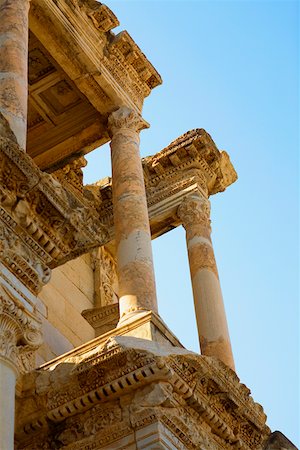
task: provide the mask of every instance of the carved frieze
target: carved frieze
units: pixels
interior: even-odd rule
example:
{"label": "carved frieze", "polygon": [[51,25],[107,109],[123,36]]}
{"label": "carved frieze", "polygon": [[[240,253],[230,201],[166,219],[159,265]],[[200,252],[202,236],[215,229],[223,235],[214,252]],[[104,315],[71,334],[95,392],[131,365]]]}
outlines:
{"label": "carved frieze", "polygon": [[195,129],[188,132],[179,137],[158,153],[145,159],[145,174],[146,184],[156,185],[164,178],[172,178],[173,174],[191,169],[197,169],[198,173],[206,179],[206,188],[208,195],[212,195],[223,190],[237,180],[237,175],[230,161],[228,154],[223,151],[219,151],[211,137],[204,129]]}
{"label": "carved frieze", "polygon": [[1,283],[0,286],[0,357],[5,358],[15,365],[17,371],[23,373],[27,372],[33,369],[34,365],[33,353],[39,347],[42,342],[41,325],[39,321],[34,315],[29,313],[20,302],[13,294],[12,290]]}
{"label": "carved frieze", "polygon": [[[195,194],[200,195],[206,200],[209,196],[223,190],[236,180],[237,176],[226,152],[220,152],[207,132],[201,128],[189,132],[180,137],[163,150],[155,155],[142,159],[148,208],[152,236],[155,237],[179,225],[181,221],[177,214],[177,207],[182,204],[185,197]],[[93,201],[102,222],[107,228],[111,241],[114,237],[113,222],[112,189],[111,179],[107,178],[92,185],[84,187],[84,196]],[[126,122],[115,122],[120,127],[127,127]]]}
{"label": "carved frieze", "polygon": [[[181,444],[180,448],[195,449],[199,448],[224,449],[240,448],[246,450],[256,450],[261,449],[270,432],[265,423],[266,417],[261,407],[255,403],[250,396],[250,392],[239,380],[235,373],[221,362],[213,358],[200,356],[178,348],[157,347],[153,343],[134,338],[116,337],[99,348],[96,341],[86,352],[70,354],[55,368],[49,367],[36,372],[34,385],[24,398],[19,400],[24,405],[37,394],[45,406],[45,418],[39,416],[40,426],[35,425],[38,411],[31,410],[31,421],[27,423],[19,420],[17,427],[18,448],[26,449],[33,448],[33,442],[39,442],[41,446],[52,442],[60,442],[60,448],[71,449],[100,449],[157,422],[163,424]],[[135,340],[137,347],[130,347]]]}
{"label": "carved frieze", "polygon": [[60,183],[56,177],[39,170],[28,155],[22,151],[14,141],[8,138],[0,137],[1,160],[0,165],[0,252],[3,263],[33,292],[38,292],[49,279],[50,275],[50,269],[87,251],[96,244],[100,245],[107,241],[107,234],[104,226],[100,223],[96,212],[90,204],[85,201],[78,189],[78,196],[67,186]]}
{"label": "carved frieze", "polygon": [[82,194],[83,190],[83,173],[82,169],[87,165],[86,159],[82,156],[75,159],[53,173],[60,183],[68,189],[74,192],[75,195]]}

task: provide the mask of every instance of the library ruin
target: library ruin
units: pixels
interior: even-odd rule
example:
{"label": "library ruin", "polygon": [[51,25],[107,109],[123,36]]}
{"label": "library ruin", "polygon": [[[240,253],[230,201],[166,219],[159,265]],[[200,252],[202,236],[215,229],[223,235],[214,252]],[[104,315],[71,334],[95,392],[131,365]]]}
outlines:
{"label": "library ruin", "polygon": [[[142,117],[143,101],[163,80],[126,30],[114,35],[113,29],[119,25],[118,19],[108,7],[94,0],[0,0],[0,147],[1,151],[0,268],[0,399],[0,449],[8,450],[68,449],[72,450],[113,449],[164,449],[247,450],[296,449],[281,432],[270,432],[262,407],[253,400],[247,387],[241,383],[236,373],[211,237],[209,197],[223,191],[238,178],[226,151],[219,151],[209,134],[202,128],[189,131],[158,153],[140,160],[139,133],[150,125]],[[183,226],[185,230],[201,355],[186,350],[159,316],[152,257],[151,240],[178,226]],[[82,168],[87,164],[84,155],[108,142],[111,148],[112,176],[84,187]]]}

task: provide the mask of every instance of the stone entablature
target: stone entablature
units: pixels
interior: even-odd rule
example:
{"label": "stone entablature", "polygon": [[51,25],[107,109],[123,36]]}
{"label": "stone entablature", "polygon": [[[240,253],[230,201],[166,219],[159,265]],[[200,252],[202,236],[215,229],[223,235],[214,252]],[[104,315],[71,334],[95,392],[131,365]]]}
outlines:
{"label": "stone entablature", "polygon": [[211,137],[204,129],[194,129],[186,133],[179,137],[158,153],[144,159],[144,173],[146,185],[153,186],[159,185],[163,179],[168,179],[169,183],[174,177],[175,179],[178,172],[187,172],[192,169],[197,169],[201,179],[200,185],[204,192],[209,196],[225,190],[226,188],[237,180],[237,175],[230,161],[229,155],[224,151],[219,151]]}
{"label": "stone entablature", "polygon": [[[111,30],[120,24],[108,7],[94,0],[85,1],[77,0],[68,1],[64,0],[32,0],[29,13],[30,24],[29,47],[29,106],[28,151],[42,169],[48,169],[67,162],[68,158],[84,154],[109,141],[106,125],[108,116],[122,105],[126,105],[135,110],[141,112],[144,100],[154,88],[162,83],[161,77],[127,32],[123,31],[116,35]],[[41,133],[46,137],[41,140]]]}
{"label": "stone entablature", "polygon": [[[270,433],[262,407],[254,402],[247,387],[239,382],[237,375],[220,361],[214,358],[199,356],[182,348],[168,346],[133,337],[117,336],[100,345],[101,338],[97,339],[84,350],[71,352],[34,372],[26,385],[22,396],[18,401],[17,430],[17,449],[49,448],[54,441],[63,449],[100,449],[110,445],[114,448],[126,448],[125,441],[135,432],[155,423],[164,425],[178,444],[171,448],[190,449],[202,448],[211,449],[238,449],[251,450],[262,449]],[[38,395],[38,406],[33,406]]]}
{"label": "stone entablature", "polygon": [[[91,249],[108,243],[114,239],[111,192],[111,183],[101,186],[82,187],[82,176],[81,167],[85,165],[84,161],[73,162],[56,172],[55,177],[40,170],[26,153],[21,150],[11,137],[0,139],[2,162],[0,175],[3,180],[1,191],[2,210],[0,223],[3,237],[2,248],[4,264],[33,291],[37,292],[49,278],[51,269]],[[226,170],[220,171],[217,160],[222,161],[223,154],[213,147],[215,157],[210,167],[205,157],[210,151],[203,145],[195,156],[186,155],[182,165],[170,167],[164,174],[157,175],[153,168],[157,166],[158,155],[144,160],[144,172],[150,173],[146,178],[146,191],[153,238],[180,223],[176,213],[178,207],[186,195],[200,190],[204,196],[206,187],[211,185],[211,178],[223,189],[237,177],[227,156]],[[211,177],[204,185],[203,165],[211,172]],[[207,134],[202,130],[198,135],[197,142],[209,139]],[[186,152],[186,147],[181,148],[181,153]],[[217,191],[214,184],[211,192]],[[169,162],[172,154],[168,152]]]}
{"label": "stone entablature", "polygon": [[[204,129],[197,129],[188,132],[174,141],[161,152],[143,159],[143,166],[148,208],[152,237],[154,238],[175,227],[181,223],[177,215],[177,209],[185,197],[195,192],[199,192],[204,198],[222,191],[237,180],[237,175],[226,151],[219,151],[209,134]],[[106,178],[90,186],[85,186],[84,194],[93,201],[97,208],[101,221],[107,228],[111,240],[114,240],[112,201],[112,193],[111,178]]]}
{"label": "stone entablature", "polygon": [[107,240],[107,233],[99,220],[95,210],[81,198],[62,186],[55,177],[39,170],[32,160],[18,145],[15,141],[6,137],[0,137],[1,166],[0,167],[1,192],[0,227],[1,240],[0,249],[1,259],[4,265],[33,292],[37,293],[50,277],[50,269],[55,267],[89,250],[90,243],[101,245]]}

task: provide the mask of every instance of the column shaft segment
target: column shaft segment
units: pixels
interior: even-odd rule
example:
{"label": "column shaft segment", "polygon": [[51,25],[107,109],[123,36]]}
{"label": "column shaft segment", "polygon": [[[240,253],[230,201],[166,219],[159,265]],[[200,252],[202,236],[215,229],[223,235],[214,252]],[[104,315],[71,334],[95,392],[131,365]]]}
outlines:
{"label": "column shaft segment", "polygon": [[178,214],[186,231],[186,236],[191,278],[192,284],[196,316],[201,352],[204,355],[217,357],[234,370],[235,370],[225,311],[216,263],[210,235],[211,234],[210,221],[210,210],[209,201],[197,195],[187,198],[179,207]]}
{"label": "column shaft segment", "polygon": [[1,401],[0,414],[0,449],[10,450],[14,450],[14,434],[15,412],[15,391],[17,372],[15,365],[8,360],[1,357],[0,354],[0,397]]}
{"label": "column shaft segment", "polygon": [[29,0],[0,0],[0,123],[2,114],[6,118],[21,148],[25,150],[26,146],[27,122],[28,71],[28,22]]}
{"label": "column shaft segment", "polygon": [[114,222],[117,262],[117,268],[119,287],[120,317],[122,321],[139,312],[152,310],[157,313],[157,305],[150,230],[145,189],[143,173],[139,149],[139,131],[147,126],[146,122],[135,112],[126,107],[122,107],[109,117],[109,125],[112,137],[111,144]]}

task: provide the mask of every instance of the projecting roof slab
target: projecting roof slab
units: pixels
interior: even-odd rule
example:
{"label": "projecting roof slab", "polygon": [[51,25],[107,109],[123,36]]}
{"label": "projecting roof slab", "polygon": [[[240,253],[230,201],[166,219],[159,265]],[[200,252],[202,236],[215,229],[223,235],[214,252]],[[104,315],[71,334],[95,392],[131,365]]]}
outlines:
{"label": "projecting roof slab", "polygon": [[140,112],[145,98],[149,95],[152,89],[162,83],[161,77],[127,32],[123,31],[116,35],[111,30],[119,25],[118,19],[108,7],[93,0],[32,0],[30,10],[29,63],[29,102],[27,151],[41,169],[53,170],[64,164],[69,160],[91,151],[109,140],[106,125],[108,115],[120,106],[125,104]]}

